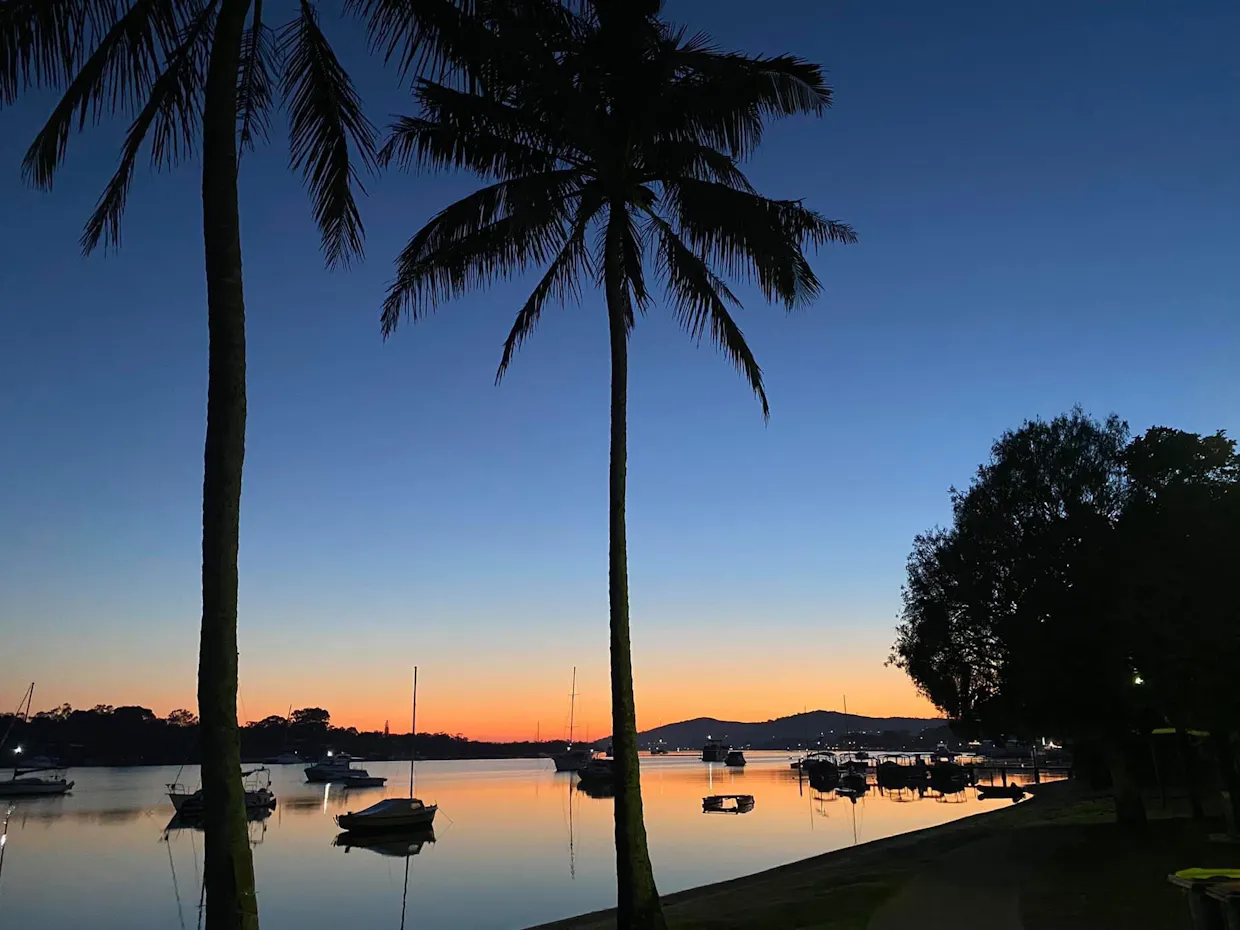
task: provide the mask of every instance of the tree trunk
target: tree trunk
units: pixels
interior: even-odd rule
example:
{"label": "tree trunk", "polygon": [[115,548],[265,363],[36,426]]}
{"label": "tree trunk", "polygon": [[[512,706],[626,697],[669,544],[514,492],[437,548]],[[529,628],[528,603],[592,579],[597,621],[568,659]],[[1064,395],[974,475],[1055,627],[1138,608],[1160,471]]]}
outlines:
{"label": "tree trunk", "polygon": [[1112,790],[1116,807],[1116,819],[1119,824],[1135,828],[1143,828],[1146,822],[1146,813],[1139,785],[1133,776],[1123,747],[1119,744],[1108,740],[1104,747],[1106,757],[1112,780]]}
{"label": "tree trunk", "polygon": [[209,339],[207,425],[204,456],[202,574],[203,600],[198,688],[202,786],[204,803],[206,930],[258,930],[258,917],[252,854],[249,844],[240,765],[236,706],[238,682],[237,621],[239,520],[246,423],[245,324],[239,220],[236,146],[237,74],[249,0],[221,0],[212,44],[204,100],[202,194]]}
{"label": "tree trunk", "polygon": [[610,449],[609,566],[610,640],[615,801],[615,835],[617,870],[617,927],[621,930],[662,930],[666,927],[654,879],[645,832],[640,784],[630,638],[625,511],[627,454],[627,377],[628,295],[622,279],[620,247],[624,218],[622,205],[612,205],[608,228],[605,257],[605,282],[611,349],[611,445]]}

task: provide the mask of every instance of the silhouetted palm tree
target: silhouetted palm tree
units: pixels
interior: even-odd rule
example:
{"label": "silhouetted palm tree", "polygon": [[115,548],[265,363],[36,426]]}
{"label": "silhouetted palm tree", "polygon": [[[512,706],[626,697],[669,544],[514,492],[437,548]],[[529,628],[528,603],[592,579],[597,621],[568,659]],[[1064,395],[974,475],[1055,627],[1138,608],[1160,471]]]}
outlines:
{"label": "silhouetted palm tree", "polygon": [[[651,269],[664,281],[667,305],[692,338],[708,336],[732,360],[769,413],[760,369],[729,311],[740,304],[721,275],[755,280],[765,297],[791,309],[814,300],[820,285],[803,253],[806,244],[855,241],[853,230],[792,201],[760,197],[737,165],[759,145],[766,121],[799,113],[819,114],[831,101],[820,67],[792,56],[754,57],[718,50],[707,39],[661,21],[658,0],[516,0],[507,4],[460,1],[461,19],[434,25],[446,65],[439,80],[417,79],[413,88],[422,113],[398,119],[379,159],[412,168],[465,168],[490,184],[439,212],[413,237],[401,254],[381,318],[385,337],[405,314],[416,320],[439,304],[475,287],[537,267],[546,269],[518,315],[504,346],[497,382],[534,328],[546,301],[578,298],[583,281],[603,287],[611,346],[610,617],[619,927],[664,927],[647,848],[639,780],[632,670],[625,532],[627,341],[636,316],[653,302],[645,277]],[[401,48],[401,25],[426,37],[428,19],[412,27],[400,14],[401,0],[362,0],[378,45],[407,63],[416,59]]]}
{"label": "silhouetted palm tree", "polygon": [[167,168],[200,152],[209,338],[209,371],[203,495],[203,606],[200,647],[199,703],[206,838],[207,928],[255,928],[258,924],[251,852],[247,840],[237,733],[237,558],[246,414],[245,324],[237,181],[239,153],[265,134],[277,87],[288,107],[292,164],[306,180],[329,264],[345,263],[362,249],[363,230],[352,190],[357,183],[350,148],[366,162],[373,156],[373,133],[351,84],[319,26],[315,5],[308,0],[278,0],[279,15],[292,18],[277,31],[270,26],[273,2],[260,0],[0,0],[0,104],[12,104],[25,89],[48,87],[64,92],[24,158],[24,172],[33,185],[50,189],[73,131],[118,114],[131,119],[118,166],[85,227],[81,245],[88,254],[101,243],[119,245],[121,220],[137,160],[146,147],[155,168]]}

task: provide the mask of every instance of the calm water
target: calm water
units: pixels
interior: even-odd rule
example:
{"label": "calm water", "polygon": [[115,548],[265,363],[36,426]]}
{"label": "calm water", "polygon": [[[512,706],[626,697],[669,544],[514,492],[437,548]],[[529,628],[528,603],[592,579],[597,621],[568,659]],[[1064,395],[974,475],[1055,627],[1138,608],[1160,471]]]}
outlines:
{"label": "calm water", "polygon": [[[573,777],[555,774],[549,759],[478,762],[423,762],[417,766],[417,796],[439,804],[434,841],[409,859],[335,845],[334,815],[408,790],[408,763],[367,763],[370,773],[389,777],[388,788],[345,792],[305,783],[301,766],[272,766],[278,807],[267,820],[250,824],[264,930],[326,930],[340,927],[399,928],[408,863],[407,928],[518,928],[615,904],[611,802],[576,791]],[[193,829],[165,830],[172,812],[163,787],[179,770],[152,768],[71,770],[76,785],[69,797],[1,802],[13,806],[0,862],[0,926],[63,930],[197,927],[203,836]],[[853,844],[956,819],[1008,801],[978,801],[972,790],[950,797],[883,796],[874,788],[858,802],[813,792],[790,771],[788,753],[752,753],[743,772],[706,764],[686,755],[642,758],[646,819],[659,888],[665,893],[731,878]],[[701,798],[712,793],[752,793],[756,808],[743,815],[703,814]],[[187,767],[180,781],[194,783],[198,773]]]}

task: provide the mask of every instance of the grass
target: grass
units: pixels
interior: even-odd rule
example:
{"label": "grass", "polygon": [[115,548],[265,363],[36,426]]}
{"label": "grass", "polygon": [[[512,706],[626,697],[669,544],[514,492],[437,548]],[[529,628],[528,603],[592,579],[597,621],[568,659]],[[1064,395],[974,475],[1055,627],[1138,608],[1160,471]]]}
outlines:
{"label": "grass", "polygon": [[[1079,930],[1113,927],[1129,930],[1165,930],[1186,924],[1186,904],[1164,878],[1169,872],[1192,866],[1240,866],[1240,845],[1214,844],[1207,837],[1220,829],[1218,821],[1192,822],[1178,806],[1165,811],[1152,803],[1147,831],[1136,834],[1116,826],[1111,802],[1070,782],[1044,786],[1034,800],[932,828],[808,859],[751,876],[670,895],[663,899],[669,930],[866,930],[872,914],[919,872],[930,871],[948,854],[979,839],[1001,839],[1000,854],[1009,859],[1012,881],[1020,888],[1021,916],[1027,930]],[[599,912],[543,926],[540,930],[611,930],[616,926],[611,912]]]}
{"label": "grass", "polygon": [[1218,822],[1195,822],[1183,819],[1151,819],[1145,831],[1135,833],[1111,823],[1067,824],[1024,831],[1021,861],[1028,864],[1020,885],[1021,911],[1026,930],[1091,930],[1098,927],[1115,927],[1130,930],[1158,930],[1187,926],[1187,906],[1180,891],[1166,881],[1167,874],[1191,866],[1240,868],[1240,846],[1211,842],[1208,834],[1219,829]]}

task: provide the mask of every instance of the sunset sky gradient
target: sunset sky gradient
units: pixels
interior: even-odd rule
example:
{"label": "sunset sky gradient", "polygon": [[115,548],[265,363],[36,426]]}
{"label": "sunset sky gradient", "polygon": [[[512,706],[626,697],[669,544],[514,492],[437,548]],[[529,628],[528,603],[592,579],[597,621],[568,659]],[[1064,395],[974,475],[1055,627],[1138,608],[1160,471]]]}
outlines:
{"label": "sunset sky gradient", "polygon": [[[885,667],[912,535],[948,518],[948,486],[964,484],[1001,430],[1071,407],[1194,430],[1237,429],[1240,412],[1240,175],[1240,6],[1226,2],[1037,3],[679,2],[667,14],[749,53],[793,52],[826,64],[838,101],[830,114],[776,125],[748,171],[765,194],[798,198],[859,230],[859,245],[826,249],[815,262],[826,288],[818,304],[789,318],[743,286],[740,322],[769,379],[770,425],[732,368],[707,347],[694,348],[658,305],[638,324],[631,347],[629,541],[639,725],[645,727],[701,715],[757,720],[820,707],[881,716],[931,714],[898,670]],[[382,343],[377,311],[397,250],[425,219],[474,184],[461,176],[386,176],[369,180],[367,262],[346,273],[328,273],[277,125],[270,147],[242,163],[243,225],[250,342],[250,411],[241,541],[241,712],[244,720],[317,704],[342,724],[407,730],[410,665],[420,665],[419,728],[486,738],[560,737],[566,730],[571,667],[578,666],[579,724],[596,737],[607,730],[607,348],[600,297],[548,313],[499,389],[492,384],[501,344],[531,282],[518,280],[469,297]],[[8,710],[34,678],[37,706],[141,703],[163,713],[195,702],[206,336],[197,178],[193,167],[135,180],[121,252],[81,259],[76,237],[115,163],[120,124],[71,141],[68,166],[52,195],[27,190],[18,175],[22,153],[51,104],[46,94],[0,114],[0,705]],[[412,108],[391,77],[365,58],[358,28],[334,29],[377,123]]]}

